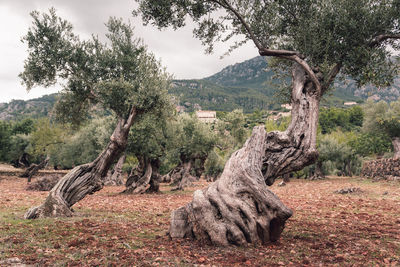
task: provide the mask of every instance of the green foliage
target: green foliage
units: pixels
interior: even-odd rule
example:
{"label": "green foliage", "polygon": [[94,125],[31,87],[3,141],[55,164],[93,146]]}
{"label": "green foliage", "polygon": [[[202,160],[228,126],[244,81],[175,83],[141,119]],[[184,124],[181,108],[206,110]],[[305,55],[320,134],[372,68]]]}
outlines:
{"label": "green foliage", "polygon": [[25,63],[24,70],[20,75],[28,90],[35,86],[40,85],[48,87],[56,83],[59,78],[65,81],[64,88],[56,108],[58,119],[64,122],[79,124],[88,117],[88,113],[91,107],[96,104],[114,112],[118,117],[126,118],[133,105],[137,112],[142,113],[155,109],[160,109],[168,102],[165,95],[169,77],[160,66],[159,62],[147,50],[140,40],[134,38],[133,29],[131,25],[123,23],[121,19],[111,18],[106,24],[108,31],[107,38],[109,43],[102,43],[94,36],[89,40],[81,41],[77,35],[73,33],[73,26],[68,22],[58,17],[54,9],[50,9],[49,14],[41,14],[37,12],[32,12],[33,24],[23,40],[28,46],[29,55]]}
{"label": "green foliage", "polygon": [[206,47],[206,52],[212,52],[215,42],[234,40],[230,50],[234,49],[251,40],[259,47],[280,50],[296,51],[304,58],[311,67],[318,67],[323,75],[325,86],[329,87],[331,82],[328,78],[330,71],[336,64],[340,63],[342,74],[349,75],[357,80],[360,85],[369,82],[381,85],[386,85],[391,82],[396,69],[395,64],[388,59],[391,52],[387,50],[385,44],[392,44],[395,50],[399,49],[398,42],[389,39],[382,43],[376,38],[381,34],[399,34],[400,6],[398,0],[379,1],[375,0],[325,0],[321,1],[311,0],[302,1],[284,0],[251,1],[247,0],[236,1],[214,0],[200,1],[196,0],[174,1],[136,0],[139,4],[139,8],[133,14],[140,13],[145,24],[150,23],[161,28],[170,26],[177,28],[185,26],[185,21],[189,16],[196,24],[194,34]]}
{"label": "green foliage", "polygon": [[34,122],[32,119],[28,118],[27,118],[20,121],[15,122],[12,127],[12,133],[13,135],[18,134],[23,134],[27,135],[31,133],[34,129]]}
{"label": "green foliage", "polygon": [[234,110],[231,112],[227,113],[223,120],[224,124],[224,130],[227,130],[233,138],[234,142],[233,146],[236,147],[241,147],[246,140],[248,134],[245,128],[244,129],[245,121],[245,117],[242,110]]}
{"label": "green foliage", "polygon": [[196,117],[192,117],[186,114],[184,114],[179,116],[177,120],[169,122],[168,136],[173,137],[173,139],[168,142],[169,155],[175,155],[176,158],[182,162],[195,161],[193,160],[199,159],[205,161],[208,155],[213,149],[217,142],[217,137],[214,132],[211,131],[210,126],[199,121]]}
{"label": "green foliage", "polygon": [[30,136],[30,146],[28,152],[38,160],[42,159],[49,155],[57,152],[60,145],[65,142],[66,134],[66,128],[61,125],[56,124],[52,122],[47,118],[38,119],[35,123],[34,130]]}
{"label": "green foliage", "polygon": [[22,134],[19,134],[11,136],[10,141],[9,151],[5,154],[5,161],[9,163],[13,161],[18,160],[24,153],[28,152],[28,149],[30,145],[30,136]]}
{"label": "green foliage", "polygon": [[390,138],[387,134],[383,132],[378,132],[370,133],[361,133],[355,140],[350,140],[349,145],[354,149],[355,153],[365,157],[373,155],[382,155],[386,152],[389,152],[391,149],[391,142]]}
{"label": "green foliage", "polygon": [[285,131],[289,125],[290,123],[290,117],[283,117],[277,120],[267,119],[265,123],[265,128],[267,132],[274,131]]}
{"label": "green foliage", "polygon": [[347,109],[335,108],[321,108],[319,118],[319,126],[320,124],[322,134],[328,134],[335,130],[339,127],[343,131],[349,131],[360,128],[362,126],[364,113],[363,115],[362,107],[355,106]]}
{"label": "green foliage", "polygon": [[363,129],[365,132],[376,133],[380,133],[383,131],[391,138],[396,137],[400,137],[400,99],[396,101],[389,104],[383,101],[376,103],[370,102],[372,101],[367,102],[364,108],[366,116],[365,123]]}
{"label": "green foliage", "polygon": [[7,153],[9,152],[10,148],[11,128],[10,124],[9,123],[4,121],[0,121],[0,161],[6,161],[7,159]]}
{"label": "green foliage", "polygon": [[319,142],[318,147],[319,156],[318,161],[322,163],[323,169],[324,174],[330,174],[334,172],[338,173],[343,175],[350,176],[354,174],[358,174],[361,170],[361,163],[362,163],[360,158],[349,144],[349,140],[353,140],[354,135],[350,133],[346,134],[339,131],[331,134],[322,136]]}
{"label": "green foliage", "polygon": [[0,161],[8,163],[19,158],[24,152],[27,152],[27,148],[30,143],[30,138],[28,135],[33,131],[34,127],[34,121],[31,119],[23,119],[25,120],[14,122],[10,122],[0,121]]}
{"label": "green foliage", "polygon": [[170,136],[170,131],[167,130],[172,119],[173,110],[171,106],[170,108],[164,110],[163,115],[151,113],[144,114],[139,118],[138,122],[133,125],[130,131],[130,135],[129,135],[127,152],[132,153],[138,158],[145,158],[149,160],[159,160],[166,155],[167,149],[171,147],[170,143],[173,143],[175,136]]}
{"label": "green foliage", "polygon": [[221,157],[216,149],[215,149],[210,152],[204,165],[205,173],[204,171],[205,174],[213,177],[217,177],[218,176],[223,172],[226,160],[222,157]]}
{"label": "green foliage", "polygon": [[50,155],[51,163],[61,168],[71,168],[75,166],[90,162],[97,158],[97,157],[107,144],[109,142],[109,138],[115,125],[115,120],[110,117],[104,117],[102,118],[97,118],[92,120],[75,132],[64,137],[63,142],[56,144],[55,148],[50,151]]}

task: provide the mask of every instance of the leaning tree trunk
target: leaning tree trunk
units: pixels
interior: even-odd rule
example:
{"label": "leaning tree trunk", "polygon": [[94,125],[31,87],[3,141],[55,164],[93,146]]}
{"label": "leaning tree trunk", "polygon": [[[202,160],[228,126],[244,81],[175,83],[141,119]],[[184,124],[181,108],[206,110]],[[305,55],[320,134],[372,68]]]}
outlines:
{"label": "leaning tree trunk", "polygon": [[56,184],[53,188],[43,204],[37,207],[30,208],[24,218],[33,219],[43,217],[72,216],[73,212],[70,208],[75,204],[89,194],[92,194],[102,189],[104,185],[104,180],[110,167],[126,148],[129,130],[136,116],[136,109],[132,108],[127,119],[120,118],[107,146],[97,158],[93,162],[75,167]]}
{"label": "leaning tree trunk", "polygon": [[394,137],[393,139],[392,137],[392,141],[394,154],[393,158],[396,159],[394,160],[400,159],[400,137]]}
{"label": "leaning tree trunk", "polygon": [[124,153],[119,159],[115,166],[114,167],[113,173],[109,175],[107,175],[104,184],[106,185],[115,186],[122,185],[123,183],[123,181],[122,168],[126,158],[126,154]]}
{"label": "leaning tree trunk", "polygon": [[206,189],[195,191],[192,202],[172,212],[171,225],[168,234],[173,238],[191,237],[202,240],[207,240],[216,245],[222,245],[235,244],[240,245],[248,243],[276,241],[283,230],[286,220],[292,215],[292,211],[284,205],[274,193],[267,189],[266,184],[271,185],[277,177],[298,170],[314,162],[318,154],[316,150],[316,134],[320,96],[311,82],[307,80],[303,70],[299,65],[293,72],[292,107],[292,120],[286,132],[266,132],[263,126],[255,127],[252,135],[246,142],[244,147],[234,153],[228,161],[220,178]]}
{"label": "leaning tree trunk", "polygon": [[22,177],[28,177],[27,182],[30,183],[33,176],[37,174],[40,171],[38,170],[44,169],[47,165],[50,159],[48,156],[43,160],[43,161],[38,164],[33,164],[28,168],[25,170],[26,171],[19,176]]}

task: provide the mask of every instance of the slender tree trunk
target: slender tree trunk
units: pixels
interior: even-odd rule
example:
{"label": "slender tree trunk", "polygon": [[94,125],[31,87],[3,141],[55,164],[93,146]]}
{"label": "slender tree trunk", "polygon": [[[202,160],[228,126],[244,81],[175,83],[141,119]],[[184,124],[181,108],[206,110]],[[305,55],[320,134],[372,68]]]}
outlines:
{"label": "slender tree trunk", "polygon": [[123,181],[122,168],[126,158],[126,154],[124,153],[119,159],[115,166],[114,167],[113,173],[111,175],[107,175],[106,179],[104,183],[106,185],[110,185],[115,186],[124,184],[123,183]]}
{"label": "slender tree trunk", "polygon": [[304,71],[299,65],[293,71],[292,107],[292,120],[286,132],[266,132],[264,126],[255,127],[252,134],[243,147],[234,153],[228,161],[220,178],[208,187],[202,190],[195,191],[192,202],[174,211],[172,215],[169,235],[173,238],[191,237],[202,240],[207,240],[216,245],[222,245],[235,244],[240,245],[248,243],[275,241],[279,238],[287,219],[292,215],[292,211],[283,204],[276,195],[269,190],[266,185],[271,185],[277,177],[301,169],[305,166],[311,164],[317,159],[316,142],[316,134],[320,96],[313,84],[307,79]]}
{"label": "slender tree trunk", "polygon": [[136,109],[132,108],[127,119],[120,118],[107,146],[93,162],[76,167],[61,179],[53,188],[43,204],[37,207],[33,207],[25,214],[25,218],[32,219],[43,217],[72,216],[73,213],[71,209],[72,206],[89,194],[92,194],[102,189],[104,185],[104,180],[110,167],[126,148],[129,130],[136,116]]}
{"label": "slender tree trunk", "polygon": [[393,139],[392,137],[392,141],[394,154],[393,158],[396,159],[394,160],[400,159],[400,137],[394,137]]}

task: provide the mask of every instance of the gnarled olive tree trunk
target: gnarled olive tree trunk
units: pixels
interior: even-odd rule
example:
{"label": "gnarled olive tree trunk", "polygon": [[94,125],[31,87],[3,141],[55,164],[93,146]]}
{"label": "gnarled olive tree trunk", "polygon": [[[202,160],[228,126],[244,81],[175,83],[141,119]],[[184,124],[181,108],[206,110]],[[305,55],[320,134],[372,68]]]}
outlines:
{"label": "gnarled olive tree trunk", "polygon": [[112,174],[106,176],[105,182],[104,183],[105,185],[114,186],[122,185],[123,183],[123,173],[122,169],[126,158],[126,154],[124,153],[119,159],[115,166],[114,167]]}
{"label": "gnarled olive tree trunk", "polygon": [[184,161],[184,162],[177,166],[174,171],[171,175],[171,185],[176,187],[172,189],[173,191],[178,190],[184,190],[185,187],[191,186],[194,181],[198,180],[196,176],[191,175],[191,171],[193,163],[192,161]]}
{"label": "gnarled olive tree trunk", "polygon": [[313,84],[308,80],[304,70],[298,65],[293,71],[292,106],[292,120],[286,132],[266,132],[263,126],[255,127],[251,136],[242,148],[234,153],[228,161],[220,178],[206,189],[195,191],[192,202],[174,211],[172,215],[169,235],[173,238],[191,237],[202,240],[207,240],[216,245],[222,245],[235,244],[239,245],[261,241],[263,243],[277,240],[283,230],[286,220],[292,215],[292,211],[284,205],[274,193],[267,189],[266,185],[272,185],[276,178],[290,172],[298,170],[314,162],[317,158],[316,143],[316,134],[320,95],[316,90]]}
{"label": "gnarled olive tree trunk", "polygon": [[126,189],[121,193],[126,194],[134,194],[151,193],[155,193],[159,192],[159,185],[161,181],[161,176],[159,173],[159,168],[160,164],[159,160],[151,160],[140,157],[138,166],[132,170],[126,182]]}
{"label": "gnarled olive tree trunk", "polygon": [[19,176],[22,177],[28,177],[27,182],[30,183],[33,176],[37,174],[40,171],[38,170],[44,169],[47,165],[50,159],[48,155],[43,161],[38,164],[33,164],[28,168],[26,169],[24,173]]}
{"label": "gnarled olive tree trunk", "polygon": [[33,219],[43,217],[72,216],[73,212],[71,209],[72,206],[89,194],[92,194],[102,189],[104,185],[104,180],[110,167],[126,148],[129,130],[136,116],[136,109],[132,108],[127,119],[120,118],[107,146],[97,158],[93,162],[76,167],[61,179],[53,188],[43,204],[39,206],[29,209],[25,215],[25,219]]}
{"label": "gnarled olive tree trunk", "polygon": [[319,180],[324,179],[326,178],[323,172],[322,168],[322,164],[323,162],[318,160],[315,165],[314,173],[313,174],[309,179],[312,180]]}

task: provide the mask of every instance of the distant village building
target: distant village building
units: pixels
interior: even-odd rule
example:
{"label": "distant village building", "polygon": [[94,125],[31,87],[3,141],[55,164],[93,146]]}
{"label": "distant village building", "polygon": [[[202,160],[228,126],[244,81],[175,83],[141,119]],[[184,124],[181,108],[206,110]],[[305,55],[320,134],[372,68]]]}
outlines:
{"label": "distant village building", "polygon": [[357,105],[357,103],[355,102],[345,102],[344,105],[347,106]]}
{"label": "distant village building", "polygon": [[201,111],[196,111],[196,115],[198,119],[202,122],[207,123],[212,123],[216,121],[216,111],[203,111],[199,110]]}
{"label": "distant village building", "polygon": [[287,109],[288,110],[292,110],[292,106],[289,104],[282,104],[281,107]]}
{"label": "distant village building", "polygon": [[184,106],[178,105],[174,108],[176,108],[177,113],[181,113],[185,112],[186,108]]}

